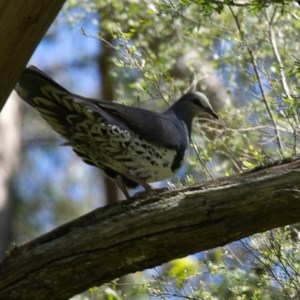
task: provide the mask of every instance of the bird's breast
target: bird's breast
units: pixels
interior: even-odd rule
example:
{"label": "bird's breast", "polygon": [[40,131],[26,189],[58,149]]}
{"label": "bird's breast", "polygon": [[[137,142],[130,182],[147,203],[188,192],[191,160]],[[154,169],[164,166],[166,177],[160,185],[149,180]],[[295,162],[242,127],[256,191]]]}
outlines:
{"label": "bird's breast", "polygon": [[[138,177],[143,179],[148,182],[153,182],[163,180],[172,177],[176,171],[180,168],[184,160],[186,153],[186,149],[178,149],[178,150],[166,148],[165,147],[156,145],[138,136],[132,136],[131,140],[127,148],[123,152],[120,156],[119,159],[123,161],[125,166],[129,171],[131,173]],[[175,159],[176,163],[174,164]]]}
{"label": "bird's breast", "polygon": [[[185,158],[187,151],[186,147],[178,147],[178,149],[171,149],[163,146],[157,145],[136,134],[129,130],[125,130],[115,125],[99,122],[98,121],[97,125],[87,126],[89,129],[77,126],[77,131],[74,137],[73,147],[76,153],[80,156],[87,162],[103,169],[110,169],[126,177],[127,172],[142,179],[147,182],[153,182],[163,180],[172,177],[176,171],[180,168]],[[84,140],[80,137],[84,134],[79,134],[79,129],[85,132]]]}

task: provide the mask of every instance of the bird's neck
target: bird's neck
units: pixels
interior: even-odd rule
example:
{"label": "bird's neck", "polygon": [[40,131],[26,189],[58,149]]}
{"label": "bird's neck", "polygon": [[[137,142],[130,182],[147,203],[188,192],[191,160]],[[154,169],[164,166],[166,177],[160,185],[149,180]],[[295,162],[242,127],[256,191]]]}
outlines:
{"label": "bird's neck", "polygon": [[181,122],[184,124],[184,129],[188,131],[187,132],[190,139],[191,136],[191,134],[192,124],[193,120],[197,112],[188,110],[187,107],[181,106],[180,107],[179,103],[176,103],[175,105],[177,104],[177,106],[173,108],[172,107],[168,109],[167,113],[173,113],[179,120]]}

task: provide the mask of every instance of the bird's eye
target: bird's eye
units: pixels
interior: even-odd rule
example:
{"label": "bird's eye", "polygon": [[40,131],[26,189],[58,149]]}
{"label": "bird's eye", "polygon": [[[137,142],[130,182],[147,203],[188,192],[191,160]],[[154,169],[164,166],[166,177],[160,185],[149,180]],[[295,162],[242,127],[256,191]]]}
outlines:
{"label": "bird's eye", "polygon": [[202,101],[198,101],[200,100],[196,98],[194,99],[192,100],[194,101],[192,101],[194,105],[201,106],[203,106],[201,102]]}

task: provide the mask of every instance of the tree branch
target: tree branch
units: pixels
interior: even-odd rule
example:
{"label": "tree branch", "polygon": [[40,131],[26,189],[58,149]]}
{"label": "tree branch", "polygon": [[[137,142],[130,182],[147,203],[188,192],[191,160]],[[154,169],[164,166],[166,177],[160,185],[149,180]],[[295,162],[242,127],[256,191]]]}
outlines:
{"label": "tree branch", "polygon": [[300,159],[292,161],[280,162],[275,165],[243,174],[207,182],[197,185],[133,201],[124,201],[98,209],[12,250],[0,265],[0,299],[65,299],[96,285],[100,285],[122,275],[158,265],[175,258],[223,245],[258,232],[300,221]]}
{"label": "tree branch", "polygon": [[0,0],[0,24],[2,24],[0,32],[0,42],[1,46],[0,57],[0,78],[5,79],[6,80],[1,80],[0,97],[0,112],[4,105],[22,70],[32,54],[38,43],[43,36],[66,0],[49,1],[43,0],[14,1]]}

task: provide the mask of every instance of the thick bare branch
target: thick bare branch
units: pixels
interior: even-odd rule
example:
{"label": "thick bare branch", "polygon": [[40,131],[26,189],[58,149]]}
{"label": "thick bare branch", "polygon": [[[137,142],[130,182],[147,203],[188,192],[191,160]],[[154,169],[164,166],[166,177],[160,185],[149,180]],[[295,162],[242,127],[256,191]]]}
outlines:
{"label": "thick bare branch", "polygon": [[0,97],[0,112],[4,105],[9,94],[13,88],[16,81],[19,75],[32,54],[38,43],[50,25],[66,0],[49,1],[45,0],[14,1],[0,0],[0,22],[1,26],[0,35],[0,42],[1,46],[0,57],[0,76],[1,80]]}
{"label": "thick bare branch", "polygon": [[259,170],[231,177],[206,182],[202,184],[133,201],[124,201],[98,209],[11,251],[0,265],[0,299],[65,299],[90,287],[102,284],[122,275],[158,265],[174,258],[222,245],[241,238],[276,227],[300,221],[300,159],[289,162],[285,162]]}

